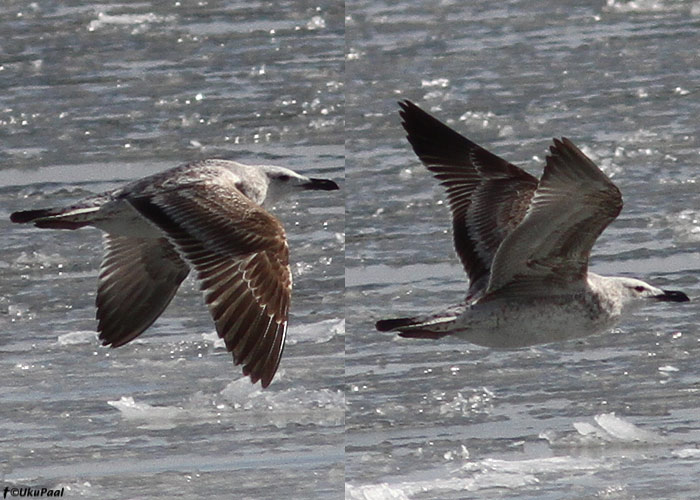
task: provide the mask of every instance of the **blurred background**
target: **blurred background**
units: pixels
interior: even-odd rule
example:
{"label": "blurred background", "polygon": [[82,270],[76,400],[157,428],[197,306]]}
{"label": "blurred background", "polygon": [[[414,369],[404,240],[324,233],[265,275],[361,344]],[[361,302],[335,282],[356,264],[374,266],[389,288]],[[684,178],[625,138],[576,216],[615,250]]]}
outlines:
{"label": "blurred background", "polygon": [[[111,2],[8,1],[0,18],[0,227],[4,235],[0,257],[0,368],[3,374],[0,437],[0,471],[4,484],[65,488],[65,497],[110,498],[337,498],[343,494],[344,408],[344,14],[343,3],[328,1],[237,2],[233,1]],[[341,184],[341,191],[305,193],[273,210],[287,228],[295,286],[287,345],[276,380],[265,392],[244,378],[217,337],[194,278],[189,277],[164,315],[137,340],[117,350],[101,347],[95,333],[94,304],[102,238],[97,230],[49,231],[9,224],[9,214],[16,210],[62,205],[158,171],[208,157],[281,165],[317,177],[332,178]]]}
{"label": "blurred background", "polygon": [[[347,82],[346,176],[347,214],[346,293],[348,332],[346,343],[346,497],[351,499],[590,498],[620,499],[687,498],[695,496],[700,454],[698,319],[700,218],[697,117],[700,113],[699,86],[700,3],[687,1],[494,2],[353,0],[346,2]],[[632,313],[611,333],[569,342],[508,351],[490,350],[447,338],[437,341],[401,339],[374,329],[376,319],[426,313],[464,300],[467,279],[452,248],[449,212],[442,189],[418,161],[403,135],[396,100],[410,99],[474,141],[539,177],[552,137],[568,136],[612,178],[622,191],[625,205],[621,216],[604,232],[593,251],[591,270],[605,274],[635,276],[669,288],[685,290],[694,302],[650,307]]]}

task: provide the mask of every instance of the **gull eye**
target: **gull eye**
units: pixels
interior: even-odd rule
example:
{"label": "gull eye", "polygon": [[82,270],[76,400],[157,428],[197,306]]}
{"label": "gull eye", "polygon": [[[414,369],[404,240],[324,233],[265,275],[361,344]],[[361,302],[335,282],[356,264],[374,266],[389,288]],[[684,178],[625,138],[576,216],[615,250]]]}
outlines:
{"label": "gull eye", "polygon": [[645,288],[642,286],[635,286],[634,289],[637,292],[641,293],[645,291]]}
{"label": "gull eye", "polygon": [[278,177],[278,179],[281,181],[286,182],[290,180],[290,176],[286,174],[283,174]]}

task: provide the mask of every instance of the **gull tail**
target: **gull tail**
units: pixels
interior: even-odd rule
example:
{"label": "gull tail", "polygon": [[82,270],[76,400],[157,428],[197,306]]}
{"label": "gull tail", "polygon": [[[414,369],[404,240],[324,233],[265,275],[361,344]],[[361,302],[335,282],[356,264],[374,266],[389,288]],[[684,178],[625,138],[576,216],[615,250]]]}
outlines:
{"label": "gull tail", "polygon": [[20,211],[11,214],[10,220],[15,223],[32,223],[37,227],[41,228],[62,229],[69,229],[74,230],[89,225],[93,222],[93,213],[99,210],[99,206],[84,207],[75,206],[66,208],[55,208]]}
{"label": "gull tail", "polygon": [[447,331],[435,331],[427,329],[428,326],[433,326],[436,324],[434,320],[427,323],[422,318],[398,318],[394,319],[379,320],[376,324],[376,329],[381,332],[398,331],[400,336],[406,338],[439,339],[452,333]]}
{"label": "gull tail", "polygon": [[416,318],[397,318],[395,319],[388,319],[377,321],[375,326],[377,330],[383,332],[399,330],[400,328],[413,325],[417,323]]}

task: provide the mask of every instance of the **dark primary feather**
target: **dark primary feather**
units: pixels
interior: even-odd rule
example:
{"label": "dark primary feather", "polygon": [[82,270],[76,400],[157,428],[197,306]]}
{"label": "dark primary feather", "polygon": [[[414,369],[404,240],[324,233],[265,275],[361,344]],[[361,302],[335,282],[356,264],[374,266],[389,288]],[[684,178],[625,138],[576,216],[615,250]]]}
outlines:
{"label": "dark primary feather", "polygon": [[104,240],[105,255],[100,267],[98,291],[96,300],[99,337],[105,345],[116,347],[126,344],[141,334],[157,319],[171,301],[180,285],[189,273],[189,266],[180,258],[172,244],[166,238],[148,239],[107,235]]}
{"label": "dark primary feather", "polygon": [[537,179],[514,165],[488,151],[455,131],[408,100],[399,103],[401,110],[402,124],[407,133],[407,138],[419,158],[446,189],[452,216],[454,246],[470,279],[469,296],[475,295],[486,288],[494,256],[504,238],[511,233],[524,217],[538,183]]}

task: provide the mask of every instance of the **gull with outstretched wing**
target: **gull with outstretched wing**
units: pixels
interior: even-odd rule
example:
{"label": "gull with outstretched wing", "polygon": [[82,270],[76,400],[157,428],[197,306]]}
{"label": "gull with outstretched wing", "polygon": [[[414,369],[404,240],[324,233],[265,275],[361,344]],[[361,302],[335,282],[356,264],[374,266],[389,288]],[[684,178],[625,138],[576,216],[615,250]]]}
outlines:
{"label": "gull with outstretched wing", "polygon": [[454,244],[470,282],[464,302],[432,314],[415,317],[379,320],[375,326],[381,331],[396,331],[403,337],[434,339],[452,335],[483,346],[509,348],[563,340],[604,332],[617,322],[626,306],[654,301],[686,302],[690,299],[683,292],[663,290],[638,279],[602,276],[588,271],[590,251],[599,236],[622,210],[621,192],[602,171],[567,138],[555,139],[547,157],[543,175],[538,179],[466,138],[409,101],[402,101],[400,113],[408,139],[418,157],[446,189],[451,212]]}

